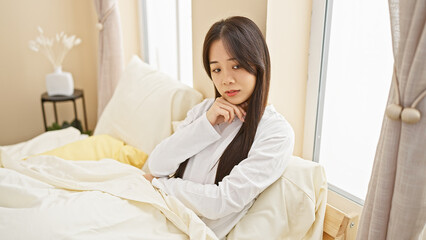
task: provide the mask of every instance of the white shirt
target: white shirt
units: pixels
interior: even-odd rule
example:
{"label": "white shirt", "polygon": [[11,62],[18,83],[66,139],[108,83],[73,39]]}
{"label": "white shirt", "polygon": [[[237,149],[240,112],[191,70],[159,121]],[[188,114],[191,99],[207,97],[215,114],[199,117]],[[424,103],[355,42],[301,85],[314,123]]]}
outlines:
{"label": "white shirt", "polygon": [[[215,233],[219,239],[223,239],[245,214],[251,206],[258,195],[281,176],[292,154],[294,145],[294,132],[289,123],[271,105],[267,106],[256,131],[255,138],[247,157],[232,169],[231,173],[222,180],[218,185],[214,184],[216,172],[218,166],[217,162],[226,148],[236,135],[243,123],[236,117],[232,123],[224,123],[212,126],[206,117],[206,113],[214,102],[214,99],[206,99],[189,111],[186,118],[179,126],[175,133],[158,144],[149,157],[148,164],[151,173],[159,178],[152,181],[153,185],[161,189],[168,194],[176,197],[186,206],[194,211]],[[190,158],[182,179],[178,178],[167,178],[176,171],[180,163]]]}

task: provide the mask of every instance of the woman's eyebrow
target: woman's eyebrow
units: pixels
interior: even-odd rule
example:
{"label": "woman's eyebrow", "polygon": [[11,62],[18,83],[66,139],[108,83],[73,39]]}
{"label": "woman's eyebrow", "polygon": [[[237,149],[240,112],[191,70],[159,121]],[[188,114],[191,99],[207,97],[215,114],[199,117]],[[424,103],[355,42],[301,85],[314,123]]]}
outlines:
{"label": "woman's eyebrow", "polygon": [[[235,58],[230,58],[226,61],[234,61],[237,59]],[[209,64],[213,64],[218,63],[218,61],[210,61]]]}

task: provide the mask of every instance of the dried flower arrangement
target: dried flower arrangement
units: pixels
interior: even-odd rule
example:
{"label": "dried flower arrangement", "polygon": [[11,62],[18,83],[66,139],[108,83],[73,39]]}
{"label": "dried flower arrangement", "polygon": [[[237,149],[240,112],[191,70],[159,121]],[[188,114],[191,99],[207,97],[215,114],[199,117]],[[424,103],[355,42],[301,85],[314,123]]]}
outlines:
{"label": "dried flower arrangement", "polygon": [[49,38],[45,36],[43,31],[41,27],[37,27],[40,35],[34,40],[29,41],[29,48],[36,52],[40,52],[46,56],[55,69],[57,68],[61,68],[63,60],[68,52],[75,46],[81,44],[81,39],[74,36],[76,35],[68,36],[63,32],[56,34],[56,38]]}

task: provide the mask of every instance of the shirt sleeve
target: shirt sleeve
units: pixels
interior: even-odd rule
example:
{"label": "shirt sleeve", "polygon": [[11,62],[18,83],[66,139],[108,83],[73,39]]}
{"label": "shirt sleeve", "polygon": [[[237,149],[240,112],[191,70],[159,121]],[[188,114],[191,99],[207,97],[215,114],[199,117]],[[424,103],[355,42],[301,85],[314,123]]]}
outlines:
{"label": "shirt sleeve", "polygon": [[290,125],[280,121],[281,124],[266,123],[264,129],[258,129],[259,135],[255,139],[247,158],[234,167],[230,174],[224,178],[218,185],[212,184],[202,184],[178,178],[161,178],[153,180],[153,185],[176,197],[188,207],[192,209],[197,215],[205,217],[212,220],[218,219],[235,212],[239,212],[264,190],[279,178],[282,174],[292,154],[294,145],[294,133]]}
{"label": "shirt sleeve", "polygon": [[209,101],[206,100],[189,111],[186,118],[179,126],[176,132],[158,144],[150,155],[148,161],[148,166],[151,174],[157,177],[163,177],[168,176],[174,173],[182,162],[198,153],[209,145],[220,139],[221,137],[208,120],[205,112],[209,109]]}

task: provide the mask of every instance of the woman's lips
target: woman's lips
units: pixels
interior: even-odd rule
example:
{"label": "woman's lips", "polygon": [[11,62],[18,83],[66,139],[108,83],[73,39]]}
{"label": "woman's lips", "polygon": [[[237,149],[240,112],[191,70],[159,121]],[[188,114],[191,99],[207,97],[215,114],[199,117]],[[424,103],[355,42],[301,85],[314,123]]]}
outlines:
{"label": "woman's lips", "polygon": [[238,94],[240,90],[229,90],[231,91],[226,91],[225,94],[230,97],[234,96]]}

